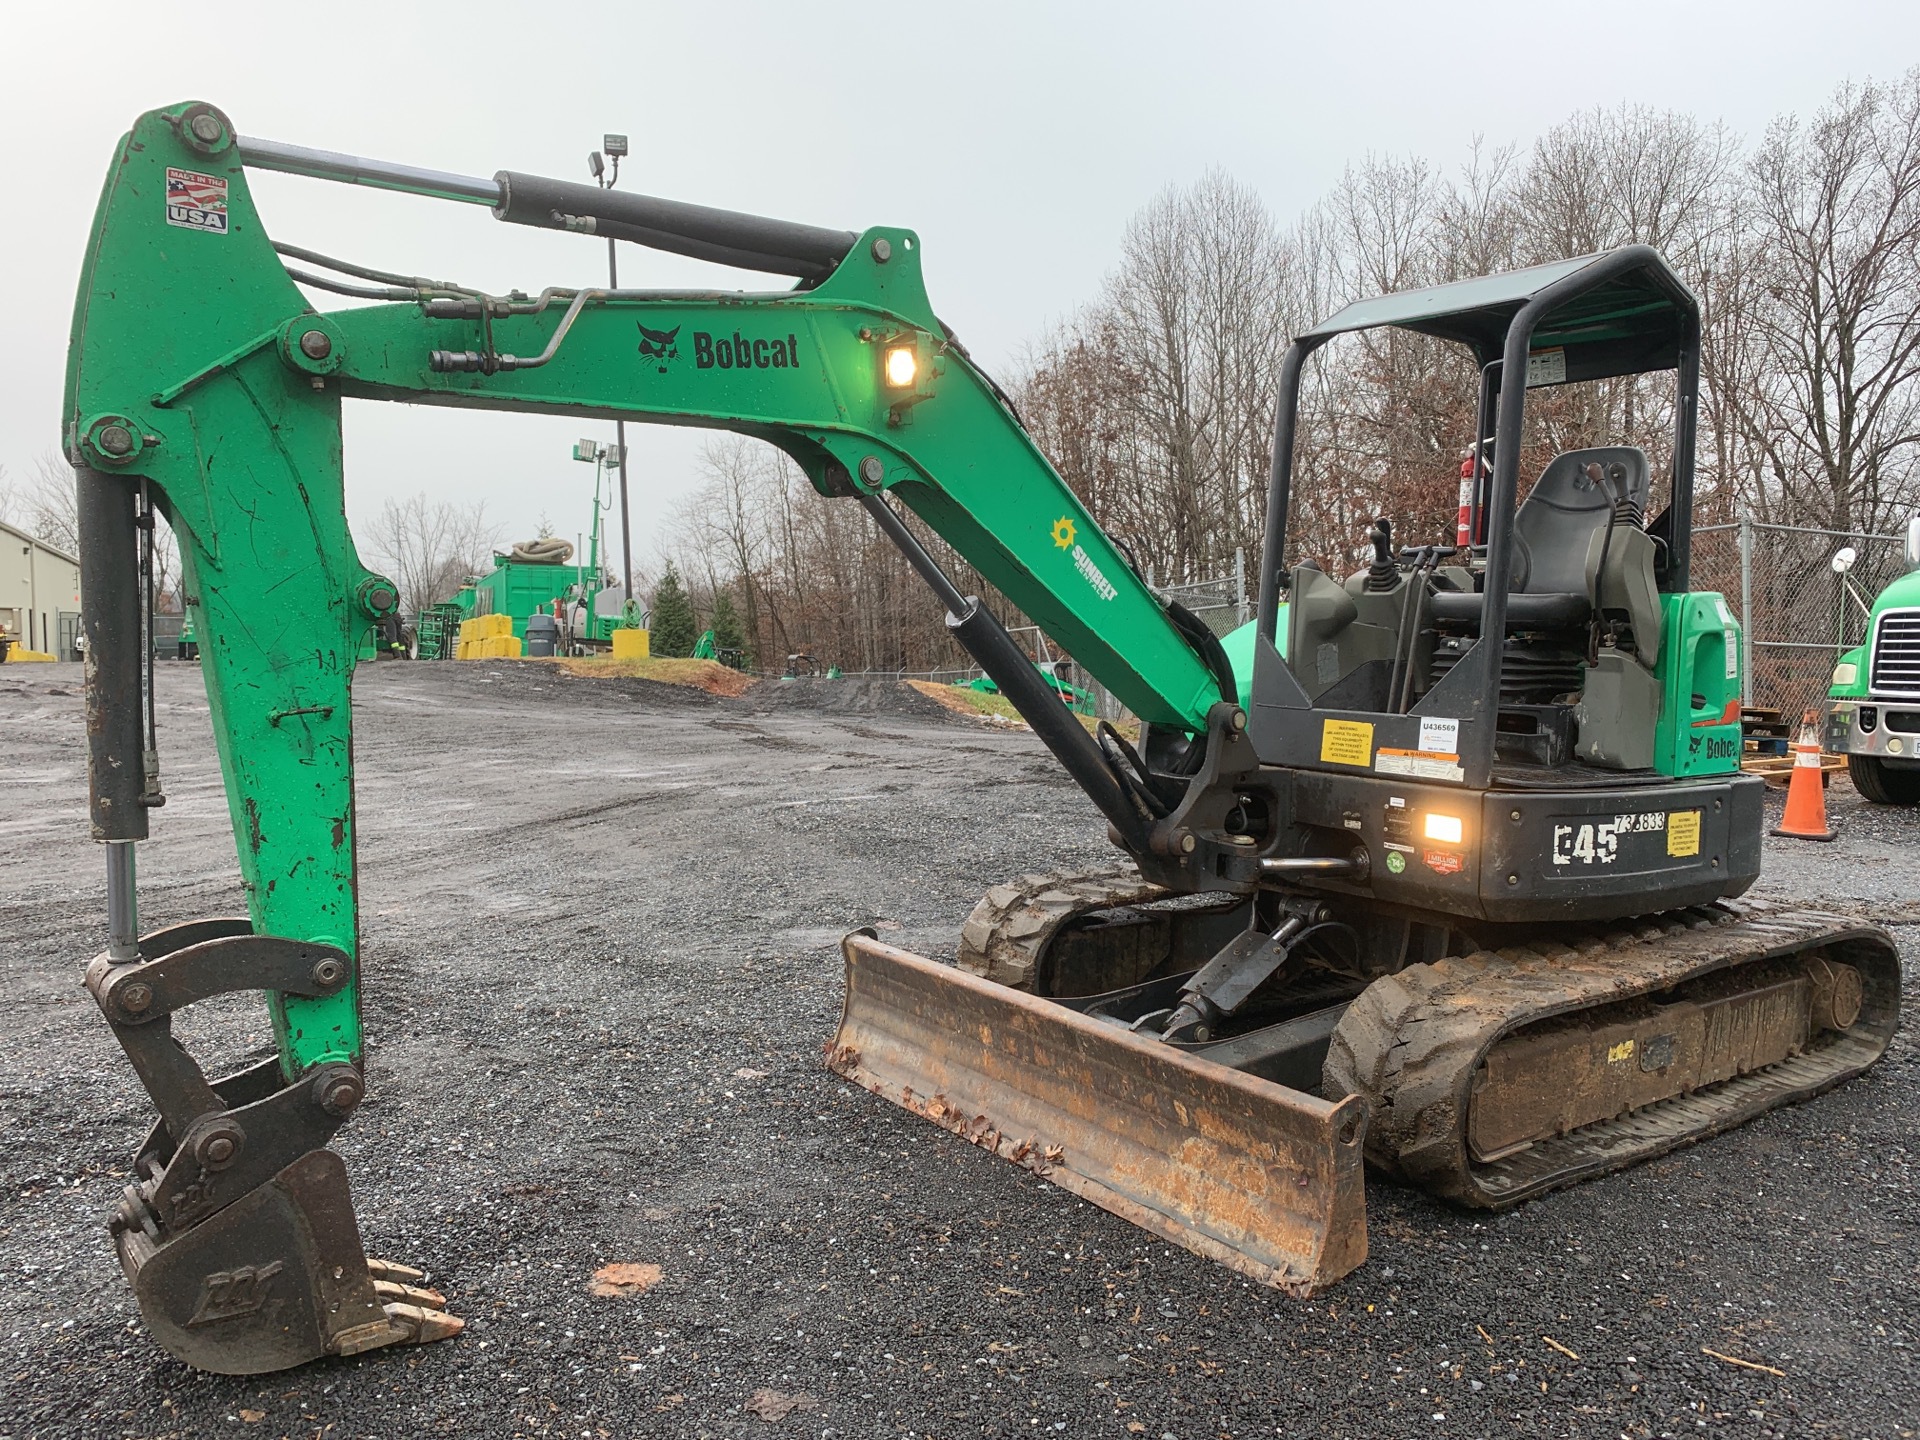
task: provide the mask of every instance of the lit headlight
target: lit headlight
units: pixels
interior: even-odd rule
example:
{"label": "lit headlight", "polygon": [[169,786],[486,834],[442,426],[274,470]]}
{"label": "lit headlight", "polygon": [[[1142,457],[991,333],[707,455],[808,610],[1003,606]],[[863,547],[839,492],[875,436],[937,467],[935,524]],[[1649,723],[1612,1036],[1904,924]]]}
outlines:
{"label": "lit headlight", "polygon": [[885,372],[886,382],[890,387],[898,389],[910,388],[915,382],[917,374],[917,358],[913,347],[902,345],[889,348],[885,355]]}
{"label": "lit headlight", "polygon": [[1463,840],[1463,823],[1460,817],[1428,812],[1424,819],[1424,831],[1427,838],[1445,843],[1459,844]]}

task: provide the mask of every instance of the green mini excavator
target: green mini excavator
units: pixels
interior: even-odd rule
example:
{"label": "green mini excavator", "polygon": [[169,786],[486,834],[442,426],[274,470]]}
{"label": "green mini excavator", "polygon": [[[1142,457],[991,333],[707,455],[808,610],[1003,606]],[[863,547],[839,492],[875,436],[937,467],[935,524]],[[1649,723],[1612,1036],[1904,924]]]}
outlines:
{"label": "green mini excavator", "polygon": [[[397,587],[361,563],[343,515],[341,401],[386,400],[727,428],[779,446],[823,494],[862,507],[927,582],[952,631],[1104,815],[1121,860],[1099,871],[1034,875],[990,891],[963,925],[956,968],[849,935],[844,1016],[827,1058],[837,1072],[1175,1242],[1296,1294],[1333,1282],[1365,1258],[1365,1164],[1469,1206],[1499,1207],[1690,1141],[1854,1076],[1884,1052],[1898,1013],[1897,955],[1886,932],[1831,916],[1743,909],[1760,864],[1761,783],[1738,774],[1738,630],[1722,602],[1689,586],[1698,305],[1658,254],[1641,246],[1351,306],[1294,341],[1283,357],[1258,615],[1229,653],[1194,616],[1157,597],[1040,453],[1010,403],[930,308],[911,230],[830,230],[507,172],[482,180],[244,137],[208,103],[149,112],[123,139],[101,196],[77,297],[62,428],[79,483],[93,833],[107,854],[107,942],[86,983],[158,1111],[109,1228],[151,1335],[191,1365],[245,1374],[455,1333],[460,1323],[414,1270],[365,1257],[334,1135],[364,1097],[349,684],[362,641],[395,615]],[[1319,345],[1370,326],[1400,326],[1462,345],[1478,365],[1481,438],[1468,544],[1397,543],[1390,516],[1371,525],[1369,563],[1344,579],[1287,553],[1295,420],[1303,366]],[[498,220],[645,245],[796,281],[770,293],[557,288],[501,295],[321,254],[268,236],[248,186],[258,168],[489,207]],[[248,910],[140,933],[133,858],[163,797],[151,703],[152,535],[161,516],[179,539]],[[1531,388],[1648,372],[1676,377],[1670,465],[1622,443],[1561,453],[1521,492],[1522,423]],[[1082,726],[986,607],[958,590],[904,521],[902,507],[936,531],[1142,720],[1139,742]],[[279,1053],[259,1066],[211,1078],[170,1033],[176,1012],[230,991],[264,992]],[[371,302],[321,312],[306,290]]]}

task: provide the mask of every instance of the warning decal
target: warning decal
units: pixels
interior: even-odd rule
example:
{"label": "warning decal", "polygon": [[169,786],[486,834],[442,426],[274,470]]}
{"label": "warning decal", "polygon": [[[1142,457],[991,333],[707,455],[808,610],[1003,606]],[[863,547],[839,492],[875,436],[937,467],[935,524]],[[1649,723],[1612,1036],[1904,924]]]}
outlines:
{"label": "warning decal", "polygon": [[1414,751],[1381,747],[1375,767],[1379,773],[1422,779],[1463,782],[1464,770],[1454,752]]}
{"label": "warning decal", "polygon": [[1373,724],[1362,722],[1328,719],[1323,722],[1323,731],[1320,758],[1321,762],[1356,766],[1366,768],[1372,765]]}
{"label": "warning decal", "polygon": [[1700,852],[1701,811],[1696,810],[1668,813],[1666,826],[1667,852],[1669,856],[1678,857],[1697,856]]}
{"label": "warning decal", "polygon": [[166,173],[166,220],[170,225],[224,235],[228,230],[227,198],[229,182],[224,178],[168,166]]}

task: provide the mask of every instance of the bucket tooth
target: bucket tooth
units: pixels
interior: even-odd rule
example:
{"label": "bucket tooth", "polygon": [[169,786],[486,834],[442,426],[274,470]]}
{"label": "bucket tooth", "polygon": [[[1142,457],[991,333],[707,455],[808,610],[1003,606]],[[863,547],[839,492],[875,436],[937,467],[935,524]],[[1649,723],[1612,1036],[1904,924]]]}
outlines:
{"label": "bucket tooth", "polygon": [[1332,1103],[1192,1056],[1048,1002],[855,934],[845,940],[846,996],[842,1022],[826,1058],[835,1072],[1173,1243],[1293,1294],[1313,1294],[1363,1263],[1366,1253],[1363,1150],[1366,1110],[1357,1098]]}

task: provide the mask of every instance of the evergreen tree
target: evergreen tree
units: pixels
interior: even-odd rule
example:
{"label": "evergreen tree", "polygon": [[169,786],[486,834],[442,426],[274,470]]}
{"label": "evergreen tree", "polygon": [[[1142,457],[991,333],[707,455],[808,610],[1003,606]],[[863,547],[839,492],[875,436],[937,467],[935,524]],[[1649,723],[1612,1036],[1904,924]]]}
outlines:
{"label": "evergreen tree", "polygon": [[650,654],[663,657],[686,657],[690,655],[698,638],[698,623],[692,603],[673,564],[669,563],[653,595],[649,644]]}
{"label": "evergreen tree", "polygon": [[752,662],[747,652],[747,644],[730,591],[721,588],[715,595],[712,617],[712,627],[716,648],[736,669],[747,669]]}

